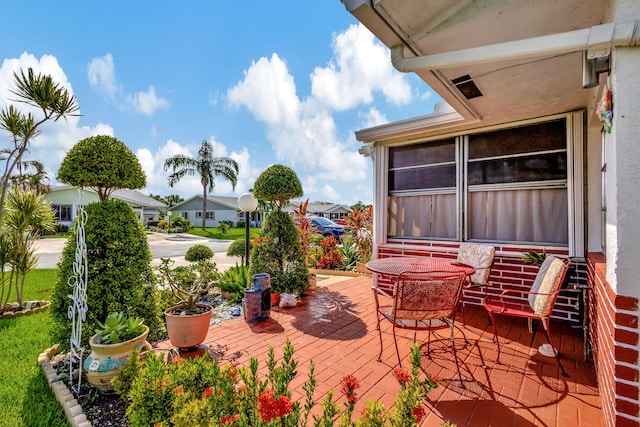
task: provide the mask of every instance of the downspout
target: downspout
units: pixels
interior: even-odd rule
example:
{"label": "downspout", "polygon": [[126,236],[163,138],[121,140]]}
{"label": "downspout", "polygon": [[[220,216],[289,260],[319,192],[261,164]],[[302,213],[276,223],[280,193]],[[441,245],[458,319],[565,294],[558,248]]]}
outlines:
{"label": "downspout", "polygon": [[404,45],[398,45],[391,48],[391,62],[397,70],[403,72],[410,72],[441,69],[506,60],[518,59],[536,56],[555,55],[580,51],[586,51],[588,60],[608,56],[612,48],[618,46],[640,46],[640,21],[635,21],[609,23],[595,26],[585,29],[496,44],[408,58],[404,57]]}

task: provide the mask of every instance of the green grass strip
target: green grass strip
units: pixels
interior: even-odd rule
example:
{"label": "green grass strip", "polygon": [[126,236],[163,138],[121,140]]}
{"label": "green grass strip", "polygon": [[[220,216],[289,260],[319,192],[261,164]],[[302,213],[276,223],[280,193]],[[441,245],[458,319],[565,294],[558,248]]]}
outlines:
{"label": "green grass strip", "polygon": [[[245,237],[245,228],[230,228],[227,233],[223,234],[216,228],[207,228],[203,230],[199,227],[195,226],[187,233],[192,235],[209,238],[224,240],[233,240]],[[260,228],[250,228],[250,238],[252,239],[259,236],[262,229]]]}
{"label": "green grass strip", "polygon": [[[32,427],[45,426],[54,427],[67,425],[64,413],[55,396],[48,386],[46,377],[37,361],[38,355],[51,346],[50,329],[51,324],[48,310],[35,314],[9,319],[0,320],[0,395],[0,427]],[[56,269],[42,269],[33,271],[27,276],[24,295],[25,300],[49,300],[56,280]]]}

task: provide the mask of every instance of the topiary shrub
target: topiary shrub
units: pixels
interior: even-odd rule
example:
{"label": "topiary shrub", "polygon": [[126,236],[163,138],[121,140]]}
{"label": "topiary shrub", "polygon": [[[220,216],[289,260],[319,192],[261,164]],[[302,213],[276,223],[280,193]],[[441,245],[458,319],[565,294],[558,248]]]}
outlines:
{"label": "topiary shrub", "polygon": [[251,254],[250,270],[251,274],[268,273],[271,277],[272,293],[293,293],[298,294],[305,290],[308,285],[309,274],[306,262],[300,235],[291,217],[281,210],[289,199],[302,196],[303,192],[301,184],[295,172],[286,166],[276,164],[263,171],[254,184],[253,193],[259,200],[267,201],[276,209],[265,220],[262,233],[263,238],[256,242]]}
{"label": "topiary shrub", "polygon": [[[85,241],[87,248],[88,276],[87,287],[87,307],[86,320],[83,326],[82,344],[86,347],[98,324],[113,312],[123,312],[126,316],[143,318],[145,324],[150,328],[149,341],[157,338],[162,328],[156,303],[155,290],[150,262],[152,257],[149,248],[145,229],[138,216],[125,202],[117,200],[107,200],[86,205],[87,221],[85,228]],[[73,274],[73,265],[76,253],[76,239],[70,239],[64,247],[61,260],[58,264],[58,279],[53,292],[51,312],[53,323],[52,333],[54,340],[67,349],[71,335],[71,323],[67,316],[72,300],[68,297],[72,290],[67,282]]]}
{"label": "topiary shrub", "polygon": [[[237,256],[241,257],[242,264],[244,264],[245,250],[245,238],[238,238],[231,243],[228,248],[226,254],[228,256]],[[251,253],[253,246],[253,242],[250,238],[249,243],[249,253]]]}
{"label": "topiary shrub", "polygon": [[185,260],[191,262],[198,262],[205,261],[211,259],[214,255],[213,250],[207,246],[202,244],[198,244],[190,247],[187,251],[185,255]]}
{"label": "topiary shrub", "polygon": [[58,181],[77,187],[90,187],[98,193],[100,201],[104,201],[115,189],[136,189],[143,188],[146,184],[146,176],[135,154],[121,141],[111,136],[103,135],[98,135],[81,140],[69,150],[62,162],[56,176]]}
{"label": "topiary shrub", "polygon": [[270,214],[265,221],[263,231],[263,238],[256,243],[251,253],[250,271],[252,275],[260,273],[269,273],[273,293],[286,293],[299,294],[305,290],[308,285],[309,273],[301,243],[299,234],[290,216],[286,212],[276,211]]}
{"label": "topiary shrub", "polygon": [[261,173],[254,185],[253,189],[253,193],[256,198],[260,200],[265,200],[271,203],[276,210],[280,211],[290,199],[303,196],[302,186],[295,172],[290,168],[279,164],[271,166]]}

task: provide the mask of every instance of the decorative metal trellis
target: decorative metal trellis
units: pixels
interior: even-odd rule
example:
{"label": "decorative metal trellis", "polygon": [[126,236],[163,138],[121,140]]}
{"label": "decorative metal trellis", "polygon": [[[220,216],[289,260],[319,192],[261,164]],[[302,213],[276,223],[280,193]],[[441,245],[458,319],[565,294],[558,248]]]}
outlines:
{"label": "decorative metal trellis", "polygon": [[[72,389],[77,395],[80,391],[82,372],[82,363],[83,349],[81,345],[82,331],[82,324],[86,319],[86,313],[88,309],[87,302],[87,282],[88,274],[87,251],[85,236],[85,227],[88,216],[84,208],[82,190],[79,190],[80,208],[76,219],[73,226],[73,232],[75,236],[76,247],[75,258],[73,265],[73,274],[67,281],[72,293],[68,297],[73,301],[68,310],[68,317],[71,321],[72,329],[70,341],[70,352],[69,375]],[[73,385],[73,371],[75,362],[78,366],[77,385]]]}

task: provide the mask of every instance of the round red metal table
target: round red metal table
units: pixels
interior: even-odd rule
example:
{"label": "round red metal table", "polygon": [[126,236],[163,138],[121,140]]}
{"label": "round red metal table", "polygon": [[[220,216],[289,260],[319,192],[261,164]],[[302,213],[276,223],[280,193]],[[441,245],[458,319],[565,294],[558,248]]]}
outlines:
{"label": "round red metal table", "polygon": [[366,263],[366,267],[373,272],[385,276],[390,276],[396,279],[402,272],[421,273],[425,273],[437,271],[442,272],[463,273],[468,276],[472,275],[476,269],[465,264],[459,263],[454,260],[429,257],[391,257],[389,258],[381,258],[370,261]]}

